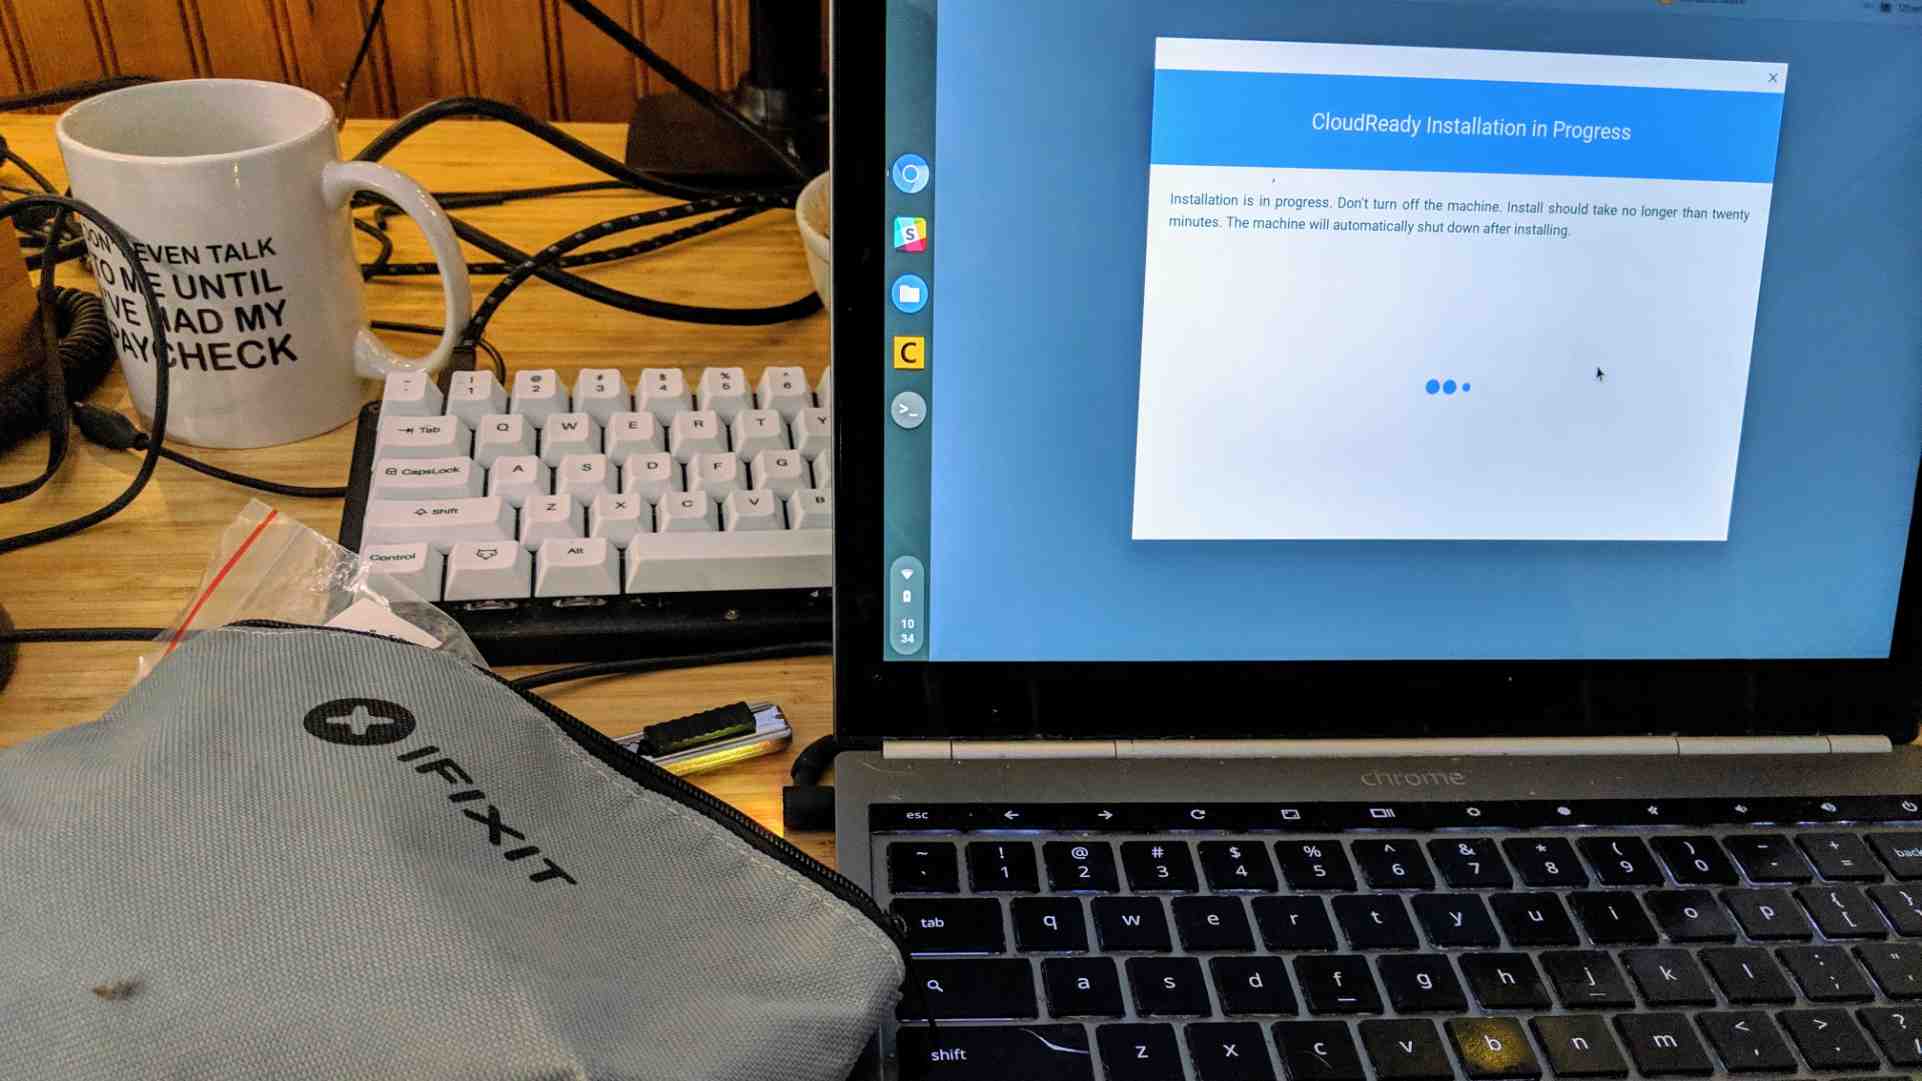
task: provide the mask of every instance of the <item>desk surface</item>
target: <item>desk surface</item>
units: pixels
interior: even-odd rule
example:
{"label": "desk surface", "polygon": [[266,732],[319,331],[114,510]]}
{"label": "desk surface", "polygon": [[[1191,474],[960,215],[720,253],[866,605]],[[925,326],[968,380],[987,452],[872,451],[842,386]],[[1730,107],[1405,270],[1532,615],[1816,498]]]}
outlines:
{"label": "desk surface", "polygon": [[[190,597],[220,529],[253,494],[164,462],[141,497],[121,514],[75,537],[0,557],[0,598],[19,627],[166,625]],[[828,361],[826,316],[765,328],[706,327],[648,319],[601,307],[535,280],[513,294],[487,332],[514,369],[612,367],[628,372],[647,366],[737,365],[754,377],[766,364],[796,364],[816,378]],[[594,681],[550,687],[542,694],[601,730],[612,734],[735,700],[769,700],[781,704],[796,730],[791,751],[694,779],[780,833],[780,792],[792,753],[831,729],[831,667],[824,657]],[[810,288],[804,257],[790,213],[770,213],[661,253],[588,271],[595,280],[679,302],[748,306],[792,299]],[[99,716],[128,688],[139,644],[22,646],[15,679],[0,695],[0,747]],[[434,190],[475,190],[556,184],[604,178],[508,126],[458,120],[429,127],[384,160]],[[118,495],[137,468],[137,455],[105,451],[77,438],[65,467],[49,486],[25,501],[0,507],[0,536],[62,521],[97,508]],[[529,251],[595,221],[669,202],[625,192],[594,192],[464,212],[461,216]],[[251,451],[205,451],[197,457],[250,474],[307,486],[340,484],[348,471],[352,425],[301,444]],[[436,278],[401,278],[368,285],[367,306],[376,319],[439,323],[441,298]],[[0,125],[10,147],[60,185],[66,179],[47,116],[6,115]],[[339,526],[340,501],[263,497],[331,539]],[[45,460],[44,437],[0,456],[0,482],[30,477]],[[567,130],[616,158],[623,152],[623,126],[573,123]],[[396,260],[428,260],[426,244],[404,219],[395,223]],[[341,135],[349,154],[386,126],[379,121],[351,121]],[[91,400],[131,412],[124,384],[116,373]],[[808,834],[793,840],[831,863],[832,836]],[[396,337],[397,348],[420,353],[425,339]],[[70,264],[62,279],[91,287],[83,271]],[[476,280],[476,301],[497,279]],[[365,259],[375,246],[357,235]],[[9,167],[8,182],[25,182]]]}

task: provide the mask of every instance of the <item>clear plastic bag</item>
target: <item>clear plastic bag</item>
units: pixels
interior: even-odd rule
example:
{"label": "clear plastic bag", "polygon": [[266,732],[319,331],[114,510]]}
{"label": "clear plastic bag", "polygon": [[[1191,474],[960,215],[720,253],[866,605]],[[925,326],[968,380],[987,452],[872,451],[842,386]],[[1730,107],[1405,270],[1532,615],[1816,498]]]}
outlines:
{"label": "clear plastic bag", "polygon": [[366,631],[446,652],[480,668],[487,665],[457,622],[392,577],[374,570],[361,557],[259,500],[252,500],[222,533],[192,600],[139,658],[136,683],[195,633],[246,620],[267,620]]}

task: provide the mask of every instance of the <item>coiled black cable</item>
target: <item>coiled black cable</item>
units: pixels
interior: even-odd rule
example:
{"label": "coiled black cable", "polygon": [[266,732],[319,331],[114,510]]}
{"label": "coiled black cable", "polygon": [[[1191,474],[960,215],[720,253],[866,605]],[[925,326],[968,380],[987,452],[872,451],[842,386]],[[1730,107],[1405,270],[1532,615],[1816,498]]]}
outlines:
{"label": "coiled black cable", "polygon": [[[58,363],[63,369],[66,397],[77,400],[91,393],[106,377],[113,365],[112,329],[100,297],[77,289],[57,288],[53,295],[58,339]],[[0,449],[5,449],[34,434],[45,431],[48,423],[48,374],[45,367],[35,365],[0,383]],[[0,487],[0,503],[21,497],[8,494],[14,486]]]}

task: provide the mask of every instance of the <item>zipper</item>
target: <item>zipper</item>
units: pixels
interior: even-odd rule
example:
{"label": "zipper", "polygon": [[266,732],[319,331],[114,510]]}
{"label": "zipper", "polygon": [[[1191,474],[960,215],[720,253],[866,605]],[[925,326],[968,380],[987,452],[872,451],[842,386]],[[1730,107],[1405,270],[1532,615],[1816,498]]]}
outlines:
{"label": "zipper", "polygon": [[[520,689],[490,670],[474,669],[540,712],[567,736],[600,761],[643,788],[698,811],[727,828],[759,852],[808,879],[860,913],[888,935],[902,955],[904,965],[910,961],[904,921],[881,908],[868,893],[844,875],[822,863],[759,824],[740,810],[621,746],[582,721],[544,699]],[[296,624],[275,620],[258,619],[237,621],[230,626],[343,633],[395,644],[395,639],[349,628]]]}

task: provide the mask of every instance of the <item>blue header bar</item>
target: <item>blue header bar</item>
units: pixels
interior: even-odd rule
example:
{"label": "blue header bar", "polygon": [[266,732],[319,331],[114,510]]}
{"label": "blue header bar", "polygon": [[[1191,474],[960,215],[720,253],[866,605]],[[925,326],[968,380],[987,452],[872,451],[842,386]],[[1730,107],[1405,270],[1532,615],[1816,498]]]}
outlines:
{"label": "blue header bar", "polygon": [[1548,175],[1773,183],[1784,99],[1781,93],[1423,78],[1158,69],[1155,79],[1151,158],[1154,164]]}

